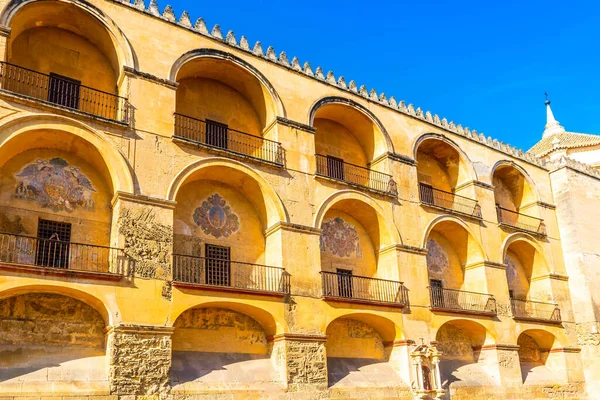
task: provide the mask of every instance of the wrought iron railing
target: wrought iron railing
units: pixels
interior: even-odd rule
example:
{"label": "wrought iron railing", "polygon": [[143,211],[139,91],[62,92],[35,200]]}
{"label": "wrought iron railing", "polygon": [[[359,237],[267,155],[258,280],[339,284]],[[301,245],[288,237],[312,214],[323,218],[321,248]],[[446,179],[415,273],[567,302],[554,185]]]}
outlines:
{"label": "wrought iron railing", "polygon": [[402,282],[338,273],[321,271],[322,283],[323,297],[328,298],[354,300],[379,303],[388,303],[400,306],[404,306],[408,304],[408,294],[406,289]]}
{"label": "wrought iron railing", "polygon": [[423,183],[419,183],[419,190],[420,200],[422,203],[451,210],[464,214],[473,216],[481,219],[481,209],[477,201],[472,199],[449,192],[434,188],[430,185]]}
{"label": "wrought iron railing", "polygon": [[8,63],[0,61],[0,88],[4,90],[79,111],[96,116],[129,124],[130,114],[128,99],[83,85],[76,81],[56,75],[49,75]]}
{"label": "wrought iron railing", "polygon": [[429,287],[432,310],[446,311],[462,313],[485,314],[492,315],[496,315],[496,301],[492,295],[466,291],[456,290],[432,286]]}
{"label": "wrought iron railing", "polygon": [[237,154],[281,166],[284,164],[284,154],[283,149],[280,143],[233,129],[221,124],[194,118],[176,113],[175,116],[175,129],[174,136],[195,143]]}
{"label": "wrought iron railing", "polygon": [[173,281],[178,283],[189,284],[196,286],[218,287],[244,291],[250,291],[290,294],[290,277],[283,268],[220,259],[216,259],[187,255],[181,255],[175,254],[173,258]]}
{"label": "wrought iron railing", "polygon": [[316,159],[317,167],[316,174],[320,176],[326,177],[353,185],[364,187],[380,192],[396,196],[398,195],[397,185],[392,176],[378,171],[348,163],[340,159],[319,154],[316,154]]}
{"label": "wrought iron railing", "polygon": [[561,323],[561,313],[557,304],[553,303],[548,303],[528,300],[516,299],[511,299],[511,304],[513,316],[516,319],[531,321],[536,321],[556,323]]}
{"label": "wrought iron railing", "polygon": [[124,275],[129,273],[129,260],[125,255],[123,249],[87,244],[69,242],[5,233],[0,233],[0,263],[38,267],[50,269],[98,273],[106,273]]}
{"label": "wrought iron railing", "polygon": [[546,236],[546,228],[542,219],[527,215],[501,207],[502,206],[497,205],[497,217],[500,224],[506,225],[538,234]]}

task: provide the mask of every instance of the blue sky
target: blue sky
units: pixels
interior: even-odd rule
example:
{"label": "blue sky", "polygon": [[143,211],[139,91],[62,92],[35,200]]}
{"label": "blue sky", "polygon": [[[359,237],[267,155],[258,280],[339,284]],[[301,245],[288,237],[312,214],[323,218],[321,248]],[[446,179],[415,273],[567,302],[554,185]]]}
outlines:
{"label": "blue sky", "polygon": [[[531,147],[541,136],[545,122],[544,91],[549,93],[555,116],[568,131],[600,134],[600,81],[597,77],[600,61],[598,22],[600,15],[600,1],[529,0],[521,1],[422,0],[328,1],[215,1],[169,0],[178,16],[187,9],[192,19],[204,17],[210,30],[218,22],[224,34],[232,28],[238,39],[244,34],[252,45],[259,39],[265,49],[271,44],[277,53],[285,50],[289,57],[298,56],[302,64],[308,60],[314,69],[320,66],[357,83],[414,104],[448,119],[524,149]],[[158,0],[161,12],[168,0]]]}

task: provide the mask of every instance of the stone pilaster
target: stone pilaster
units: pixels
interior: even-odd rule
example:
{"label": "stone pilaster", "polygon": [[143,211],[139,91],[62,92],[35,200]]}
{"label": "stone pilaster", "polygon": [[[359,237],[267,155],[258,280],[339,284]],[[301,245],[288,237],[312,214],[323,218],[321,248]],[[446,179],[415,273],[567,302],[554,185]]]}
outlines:
{"label": "stone pilaster", "polygon": [[491,376],[497,379],[499,384],[508,386],[519,385],[522,383],[522,379],[518,352],[519,346],[503,344],[495,344],[483,346],[480,351],[479,361],[478,362],[485,371]]}
{"label": "stone pilaster", "polygon": [[327,389],[327,363],[325,346],[326,336],[317,335],[285,334],[274,336],[273,350],[278,348],[279,354],[279,365],[284,367],[284,376],[287,383],[288,391],[293,392],[317,392]]}
{"label": "stone pilaster", "polygon": [[170,381],[169,372],[171,364],[172,345],[171,336],[173,332],[173,328],[154,326],[126,325],[121,325],[110,328],[108,335],[109,381],[111,394],[119,396],[146,396],[145,400],[166,398],[170,390]]}

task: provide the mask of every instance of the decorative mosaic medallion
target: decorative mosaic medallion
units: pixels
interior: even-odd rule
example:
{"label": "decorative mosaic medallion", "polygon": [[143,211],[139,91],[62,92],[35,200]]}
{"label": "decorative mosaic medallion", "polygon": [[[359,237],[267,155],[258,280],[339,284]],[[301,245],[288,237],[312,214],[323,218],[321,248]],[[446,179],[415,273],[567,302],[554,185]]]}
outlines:
{"label": "decorative mosaic medallion", "polygon": [[49,160],[39,159],[23,168],[16,176],[18,182],[15,191],[15,197],[37,202],[43,208],[49,208],[55,211],[72,211],[79,207],[89,210],[94,210],[94,202],[91,195],[96,191],[88,177],[82,173],[78,167],[70,165],[63,158],[53,158]]}
{"label": "decorative mosaic medallion", "polygon": [[201,206],[195,209],[193,216],[194,221],[206,234],[214,236],[215,238],[226,237],[238,231],[240,226],[238,216],[232,212],[231,208],[219,194],[215,193],[203,202]]}
{"label": "decorative mosaic medallion", "polygon": [[322,231],[320,241],[320,245],[321,251],[325,251],[329,249],[331,253],[340,257],[351,257],[354,253],[357,258],[362,258],[362,252],[358,235],[356,228],[339,217],[338,217],[324,221],[322,225]]}
{"label": "decorative mosaic medallion", "polygon": [[430,273],[436,275],[441,275],[446,267],[450,264],[446,253],[442,247],[433,239],[429,239],[426,246],[428,250],[426,257],[427,266]]}

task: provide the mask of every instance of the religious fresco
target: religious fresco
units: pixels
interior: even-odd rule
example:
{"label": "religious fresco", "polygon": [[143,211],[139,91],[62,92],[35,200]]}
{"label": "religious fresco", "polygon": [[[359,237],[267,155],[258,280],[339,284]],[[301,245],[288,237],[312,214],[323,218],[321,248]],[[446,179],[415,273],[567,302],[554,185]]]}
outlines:
{"label": "religious fresco", "polygon": [[325,220],[322,225],[322,231],[320,239],[320,248],[322,252],[326,251],[328,249],[333,254],[340,257],[350,257],[354,255],[358,258],[362,258],[362,250],[360,246],[360,242],[356,228],[352,225],[339,217],[333,219]]}
{"label": "religious fresco", "polygon": [[233,212],[228,204],[219,194],[215,193],[207,198],[200,207],[196,208],[193,215],[194,222],[202,229],[205,234],[211,235],[216,238],[223,237],[227,237],[239,230],[240,225],[238,216]]}
{"label": "religious fresco", "polygon": [[520,280],[516,265],[513,259],[508,255],[507,254],[504,261],[506,265],[506,274],[509,287],[514,285],[518,285],[520,284]]}
{"label": "religious fresco", "polygon": [[93,211],[96,206],[92,197],[95,190],[90,180],[78,167],[71,165],[62,158],[53,158],[48,160],[44,159],[38,159],[33,163],[26,166],[15,176],[18,182],[15,191],[15,197],[36,202],[43,208],[49,208],[56,212],[61,211],[71,212],[78,208]]}
{"label": "religious fresco", "polygon": [[442,247],[433,239],[429,239],[426,246],[428,250],[426,257],[427,266],[430,273],[434,275],[441,275],[445,268],[449,267],[449,261],[446,253]]}

